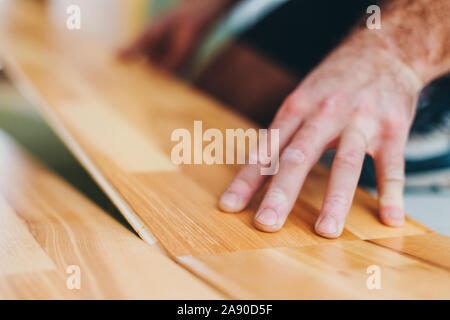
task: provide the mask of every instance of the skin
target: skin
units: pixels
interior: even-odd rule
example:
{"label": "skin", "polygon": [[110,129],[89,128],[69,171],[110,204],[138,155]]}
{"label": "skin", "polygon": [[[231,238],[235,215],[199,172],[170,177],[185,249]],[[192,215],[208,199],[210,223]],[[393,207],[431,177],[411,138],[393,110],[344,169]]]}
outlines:
{"label": "skin", "polygon": [[228,0],[189,0],[183,2],[173,10],[151,24],[138,39],[121,53],[122,58],[127,59],[131,59],[136,57],[143,53],[147,55],[153,62],[161,67],[173,72],[182,71],[182,67],[188,62],[190,56],[201,38],[204,34],[220,15],[233,5],[234,1]]}
{"label": "skin", "polygon": [[[363,34],[357,34],[336,50],[316,69],[311,73],[285,101],[279,110],[270,128],[279,129],[281,154],[279,171],[272,179],[267,192],[255,217],[254,223],[258,229],[270,232],[279,231],[292,208],[309,171],[327,148],[337,148],[324,201],[316,226],[316,232],[324,237],[333,238],[339,236],[343,231],[345,219],[350,208],[361,171],[365,154],[369,154],[375,159],[380,190],[380,218],[386,225],[401,226],[404,222],[402,195],[404,180],[404,158],[403,151],[414,114],[417,94],[422,85],[420,80],[406,65],[372,42],[367,42]],[[265,181],[265,177],[258,174],[254,167],[248,166],[242,169],[221,199],[222,210],[232,212],[242,210]]]}
{"label": "skin", "polygon": [[[403,198],[404,176],[404,151],[410,127],[414,117],[418,94],[424,84],[450,69],[450,2],[446,0],[391,0],[382,7],[382,30],[368,30],[362,22],[316,69],[312,71],[283,102],[269,129],[279,129],[281,154],[278,173],[271,178],[269,187],[255,216],[254,225],[262,231],[275,232],[281,229],[291,211],[309,171],[327,148],[336,148],[336,156],[333,163],[325,197],[315,228],[318,234],[328,238],[335,238],[341,235],[354,196],[365,155],[369,154],[375,160],[378,186],[380,221],[395,228],[404,224]],[[162,19],[129,49],[128,53],[132,55],[147,48],[155,48],[164,36],[170,34],[174,53],[162,64],[170,68],[177,67],[186,58],[204,27],[211,24],[214,19],[230,5],[226,0],[190,0],[169,15],[168,20]],[[227,212],[238,212],[244,209],[266,181],[267,176],[261,176],[259,165],[248,165],[243,167],[220,199],[220,208]],[[186,32],[188,40],[183,40],[176,30],[184,20],[197,20]],[[195,10],[186,9],[189,4],[197,6]]]}

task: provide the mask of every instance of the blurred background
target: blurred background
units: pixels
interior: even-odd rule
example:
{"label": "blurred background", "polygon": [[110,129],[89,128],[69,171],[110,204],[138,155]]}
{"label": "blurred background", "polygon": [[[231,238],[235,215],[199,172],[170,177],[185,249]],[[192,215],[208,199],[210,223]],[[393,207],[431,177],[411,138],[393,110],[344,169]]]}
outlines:
{"label": "blurred background", "polygon": [[[31,153],[62,176],[90,198],[125,224],[120,215],[112,204],[35,110],[10,83],[0,67],[0,129],[10,134]],[[81,6],[83,31],[108,45],[118,48],[123,47],[134,39],[152,19],[164,13],[180,0],[28,0],[32,1],[45,1],[50,15],[55,24],[65,26],[67,6],[74,4]],[[279,5],[288,0],[248,0],[221,20],[206,37],[195,53],[191,69],[185,76],[185,81],[192,81],[209,62],[238,34],[256,22]],[[432,229],[450,236],[450,176],[439,175],[440,183],[436,185],[431,181],[411,183],[406,190],[406,213]],[[442,143],[449,149],[450,134],[447,128],[437,134],[424,134],[412,137],[409,146],[409,151],[413,156],[415,148]],[[433,98],[427,95],[420,102],[424,104],[433,102]],[[364,178],[369,189],[371,185],[371,174],[366,174]],[[324,163],[329,163],[330,154],[323,158]]]}

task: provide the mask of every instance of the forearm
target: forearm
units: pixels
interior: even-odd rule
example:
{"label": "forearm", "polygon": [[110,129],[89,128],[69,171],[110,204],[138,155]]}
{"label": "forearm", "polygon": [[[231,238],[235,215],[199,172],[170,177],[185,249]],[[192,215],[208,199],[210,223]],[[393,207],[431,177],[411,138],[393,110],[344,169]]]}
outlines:
{"label": "forearm", "polygon": [[347,40],[357,44],[361,50],[370,50],[372,54],[383,54],[395,58],[399,63],[404,65],[422,86],[438,76],[450,71],[450,0],[386,0],[381,7],[381,29],[367,29],[366,20],[362,20],[360,25],[354,30]]}
{"label": "forearm", "polygon": [[421,81],[425,83],[442,74],[450,70],[450,0],[393,0],[391,1],[386,1],[381,10],[382,16],[382,28],[379,30],[372,30],[378,37],[383,47],[397,56],[406,64],[411,67]]}

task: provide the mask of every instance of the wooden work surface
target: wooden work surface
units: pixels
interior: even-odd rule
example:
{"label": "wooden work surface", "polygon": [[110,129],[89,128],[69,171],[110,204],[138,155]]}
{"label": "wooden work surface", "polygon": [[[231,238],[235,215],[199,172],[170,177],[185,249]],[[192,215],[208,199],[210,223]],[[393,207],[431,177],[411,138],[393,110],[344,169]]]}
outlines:
{"label": "wooden work surface", "polygon": [[[2,155],[0,164],[0,299],[190,299],[194,298],[209,299],[219,299],[224,297],[155,249],[151,247],[75,190],[61,179],[23,153],[13,142],[0,132],[0,150]],[[65,284],[74,271],[67,272],[69,266],[79,266],[80,288],[71,290]]]}
{"label": "wooden work surface", "polygon": [[[363,190],[358,190],[342,236],[336,240],[328,240],[315,235],[313,225],[320,208],[328,173],[324,168],[316,167],[305,184],[299,199],[283,230],[273,235],[257,231],[251,224],[259,198],[246,210],[238,214],[224,214],[217,209],[217,199],[236,173],[237,167],[221,165],[189,165],[177,167],[170,161],[170,152],[174,144],[170,139],[172,131],[179,128],[193,129],[193,120],[202,120],[204,129],[248,128],[255,126],[204,95],[141,62],[125,64],[117,60],[115,53],[79,35],[50,25],[40,7],[30,1],[13,1],[4,5],[0,19],[0,49],[9,75],[25,96],[39,106],[52,126],[141,236],[151,244],[161,246],[167,253],[193,271],[233,297],[282,297],[287,298],[310,297],[352,297],[356,298],[385,297],[407,298],[450,297],[449,264],[435,263],[443,254],[448,261],[449,238],[430,233],[427,228],[408,218],[403,228],[390,228],[382,225],[377,218],[377,204],[374,198]],[[366,268],[373,263],[385,268],[391,285],[377,294],[365,288]],[[435,250],[436,241],[444,250]],[[417,279],[425,279],[419,286]]]}

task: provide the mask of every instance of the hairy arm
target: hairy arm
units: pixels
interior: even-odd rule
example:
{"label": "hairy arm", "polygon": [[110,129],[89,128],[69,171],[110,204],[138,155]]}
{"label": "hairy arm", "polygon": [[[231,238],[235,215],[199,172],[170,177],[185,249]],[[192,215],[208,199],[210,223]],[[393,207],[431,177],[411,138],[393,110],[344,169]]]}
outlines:
{"label": "hairy arm", "polygon": [[379,40],[381,46],[387,51],[401,59],[406,65],[410,66],[423,83],[427,82],[440,75],[445,72],[450,70],[450,1],[446,0],[396,0],[392,1],[387,1],[382,8],[382,30],[372,30]]}
{"label": "hairy arm", "polygon": [[[450,70],[450,0],[392,0],[383,2],[381,9],[381,29],[368,29],[365,24],[358,27],[312,71],[286,99],[274,118],[270,128],[279,130],[279,145],[281,153],[278,172],[273,177],[254,220],[255,227],[268,232],[278,231],[284,224],[294,204],[309,171],[326,148],[337,148],[326,192],[315,229],[318,234],[328,238],[336,238],[342,233],[358,182],[366,153],[374,159],[376,168],[380,219],[384,224],[395,227],[403,225],[404,150],[416,109],[418,93],[425,83]],[[224,211],[235,212],[244,209],[266,180],[253,166],[244,166],[221,198],[221,207]]]}

